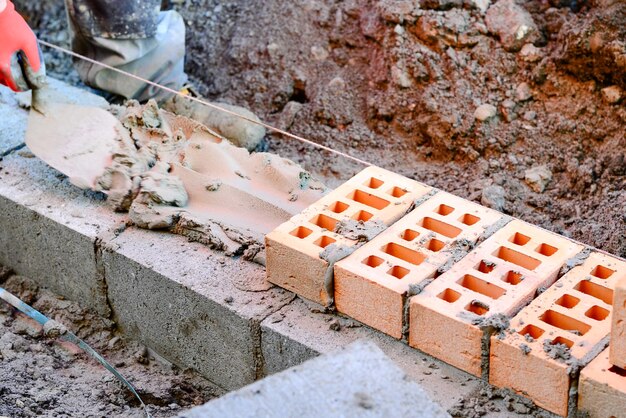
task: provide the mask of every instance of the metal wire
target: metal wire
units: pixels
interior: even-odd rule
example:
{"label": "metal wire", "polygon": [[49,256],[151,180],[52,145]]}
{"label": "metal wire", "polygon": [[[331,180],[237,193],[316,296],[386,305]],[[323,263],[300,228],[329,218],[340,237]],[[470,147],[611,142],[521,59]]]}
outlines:
{"label": "metal wire", "polygon": [[269,130],[299,141],[323,150],[336,154],[353,161],[366,166],[372,166],[371,163],[345,153],[317,143],[313,141],[272,126],[263,122],[249,118],[215,104],[187,95],[175,90],[122,70],[95,60],[54,44],[39,39],[40,44],[77,58],[116,72],[181,97],[201,104],[246,121],[263,127]]}

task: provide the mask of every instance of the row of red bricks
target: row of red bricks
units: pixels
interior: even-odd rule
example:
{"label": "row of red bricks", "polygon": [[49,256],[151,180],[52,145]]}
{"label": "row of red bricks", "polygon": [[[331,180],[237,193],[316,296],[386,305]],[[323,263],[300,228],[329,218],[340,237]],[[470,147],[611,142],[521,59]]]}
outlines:
{"label": "row of red bricks", "polygon": [[[406,339],[409,345],[479,377],[487,379],[496,386],[509,388],[528,397],[545,409],[566,417],[576,402],[592,416],[617,417],[626,412],[626,261],[595,251],[585,251],[582,245],[519,220],[512,220],[501,213],[376,167],[369,167],[266,236],[268,280],[303,297],[327,306],[334,302],[336,310],[398,339]],[[354,234],[341,233],[351,221],[363,221],[365,230],[374,221],[380,221],[386,229],[368,242],[360,242]],[[608,345],[612,316],[613,328],[610,350],[601,351]],[[576,265],[566,273],[560,277],[565,265]],[[574,394],[581,368],[578,399]],[[346,257],[337,261],[333,253]]]}

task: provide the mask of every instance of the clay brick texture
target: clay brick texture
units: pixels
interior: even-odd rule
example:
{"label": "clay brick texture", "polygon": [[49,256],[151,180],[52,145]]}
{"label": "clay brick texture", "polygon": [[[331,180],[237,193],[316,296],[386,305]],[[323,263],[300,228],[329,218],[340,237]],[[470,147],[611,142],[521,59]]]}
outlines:
{"label": "clay brick texture", "polygon": [[488,370],[489,352],[489,337],[493,330],[492,325],[506,325],[506,319],[514,315],[537,295],[538,289],[550,286],[557,278],[558,273],[566,261],[581,251],[583,247],[562,237],[515,219],[494,234],[446,272],[437,278],[420,293],[410,299],[409,332],[409,345],[421,350],[474,375],[485,378]]}
{"label": "clay brick texture", "polygon": [[622,271],[622,277],[617,284],[614,294],[611,335],[611,343],[610,360],[612,364],[626,370],[626,273]]}
{"label": "clay brick texture", "polygon": [[431,192],[432,188],[394,173],[375,167],[368,167],[317,202],[283,224],[266,236],[267,266],[267,280],[291,291],[305,298],[324,305],[328,304],[332,296],[328,294],[325,285],[325,278],[330,263],[320,258],[320,254],[328,245],[352,246],[357,243],[333,231],[341,220],[352,219],[363,222],[378,220],[388,226],[404,216],[415,201]]}
{"label": "clay brick texture", "polygon": [[609,349],[606,349],[588,365],[581,371],[578,392],[578,407],[581,412],[587,413],[590,418],[626,418],[626,370],[613,366],[609,361]]}
{"label": "clay brick texture", "polygon": [[510,388],[528,397],[541,407],[562,416],[568,415],[568,407],[575,405],[575,397],[570,400],[570,386],[575,383],[577,368],[588,363],[606,347],[611,329],[611,314],[614,290],[619,280],[626,275],[626,262],[594,251],[580,266],[575,267],[521,311],[511,321],[510,328],[503,336],[492,336],[491,342],[490,383],[496,386]]}
{"label": "clay brick texture", "polygon": [[335,303],[338,311],[396,338],[402,337],[406,296],[409,288],[434,277],[438,269],[460,252],[466,251],[480,238],[487,228],[499,222],[504,216],[500,213],[444,192],[438,192],[380,235],[335,265]]}

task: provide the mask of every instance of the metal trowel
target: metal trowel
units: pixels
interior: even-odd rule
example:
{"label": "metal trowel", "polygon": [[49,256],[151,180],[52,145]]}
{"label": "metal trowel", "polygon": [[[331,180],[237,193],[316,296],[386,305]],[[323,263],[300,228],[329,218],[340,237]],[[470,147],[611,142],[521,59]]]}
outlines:
{"label": "metal trowel", "polygon": [[91,100],[84,100],[85,93],[78,89],[47,85],[47,86],[32,91],[31,108],[25,138],[26,144],[33,153],[48,164],[69,177],[71,183],[81,188],[94,188],[97,179],[112,162],[112,155],[118,147],[117,142],[123,129],[119,121],[110,113],[102,107],[109,104],[102,98],[102,102]]}

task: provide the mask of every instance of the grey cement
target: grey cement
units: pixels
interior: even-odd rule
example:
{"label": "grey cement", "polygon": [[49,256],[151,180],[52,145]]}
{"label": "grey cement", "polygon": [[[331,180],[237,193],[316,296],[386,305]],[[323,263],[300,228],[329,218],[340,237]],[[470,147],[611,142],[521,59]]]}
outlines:
{"label": "grey cement", "polygon": [[[261,321],[294,299],[291,293],[275,287],[265,291],[258,291],[258,283],[265,284],[265,270],[257,264],[221,255],[200,244],[188,242],[182,237],[167,233],[130,228],[113,240],[103,251],[103,262],[108,288],[108,296],[116,321],[125,333],[147,345],[169,360],[180,365],[193,368],[221,387],[230,390],[249,384],[262,375],[262,361],[259,345]],[[245,290],[240,281],[234,282],[239,276],[248,276],[249,291]]]}
{"label": "grey cement", "polygon": [[330,416],[353,417],[380,417],[403,416],[430,418],[450,417],[441,407],[432,401],[418,384],[409,380],[401,369],[396,365],[373,343],[359,341],[336,353],[325,355],[260,381],[179,415],[186,418],[237,416],[242,417],[307,417]]}
{"label": "grey cement", "polygon": [[9,153],[14,150],[23,146],[24,142],[24,137],[28,113],[26,110],[19,108],[17,100],[14,94],[6,87],[0,85],[0,157]]}

